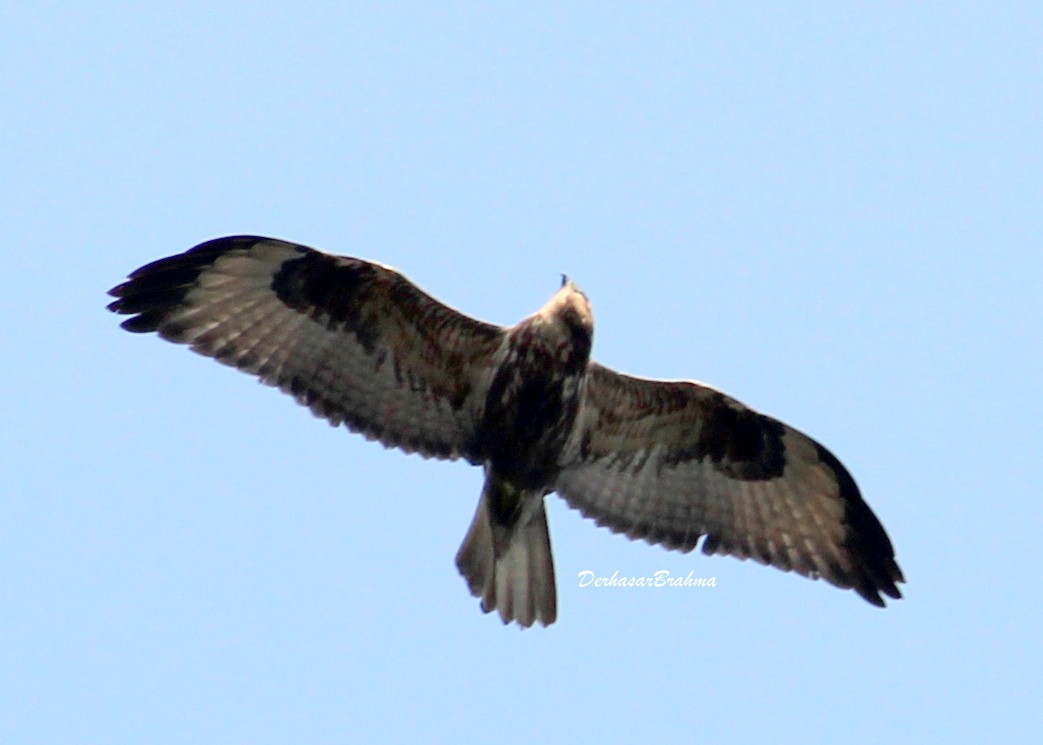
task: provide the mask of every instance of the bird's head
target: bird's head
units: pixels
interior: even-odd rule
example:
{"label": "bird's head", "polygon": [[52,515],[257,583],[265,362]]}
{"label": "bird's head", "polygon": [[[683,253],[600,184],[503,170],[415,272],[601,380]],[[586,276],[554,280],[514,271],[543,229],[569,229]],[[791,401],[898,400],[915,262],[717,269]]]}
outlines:
{"label": "bird's head", "polygon": [[537,313],[544,321],[560,324],[566,328],[574,339],[583,339],[588,347],[592,343],[594,320],[589,300],[573,281],[563,274],[561,287]]}

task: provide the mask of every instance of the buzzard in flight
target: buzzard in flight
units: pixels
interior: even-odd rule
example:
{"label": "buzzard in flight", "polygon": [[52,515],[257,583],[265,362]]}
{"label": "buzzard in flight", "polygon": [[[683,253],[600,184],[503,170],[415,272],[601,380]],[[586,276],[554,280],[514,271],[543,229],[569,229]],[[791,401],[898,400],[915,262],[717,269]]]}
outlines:
{"label": "buzzard in flight", "polygon": [[436,301],[392,268],[359,259],[335,256],[273,238],[240,236],[216,239],[142,267],[112,291],[111,311],[132,316],[121,325],[130,332],[151,332],[255,376],[293,396],[316,415],[384,444],[428,457],[464,460],[484,468],[485,482],[473,521],[455,560],[485,613],[496,609],[504,622],[552,624],[557,616],[554,569],[543,497],[554,490],[584,515],[615,531],[687,553],[700,543],[704,554],[730,554],[852,589],[873,605],[884,606],[882,595],[901,598],[896,583],[904,581],[888,536],[843,465],[817,441],[707,386],[693,382],[645,380],[615,372],[590,359],[594,322],[586,296],[568,279],[543,307],[511,328],[470,318]]}

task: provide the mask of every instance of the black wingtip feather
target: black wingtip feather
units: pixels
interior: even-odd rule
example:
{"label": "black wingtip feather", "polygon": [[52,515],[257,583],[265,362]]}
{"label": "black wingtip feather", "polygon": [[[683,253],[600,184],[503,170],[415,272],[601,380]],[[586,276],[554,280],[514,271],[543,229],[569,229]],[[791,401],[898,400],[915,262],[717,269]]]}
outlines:
{"label": "black wingtip feather", "polygon": [[117,301],[108,305],[109,309],[122,314],[144,313],[156,310],[168,309],[181,303],[191,285],[182,285],[166,286],[158,285],[152,288],[136,288]]}
{"label": "black wingtip feather", "polygon": [[142,313],[124,321],[119,325],[125,330],[132,333],[147,333],[157,331],[162,323],[166,315],[166,311],[149,311],[151,312]]}
{"label": "black wingtip feather", "polygon": [[851,578],[855,591],[868,602],[879,607],[886,607],[881,593],[894,599],[901,599],[902,595],[895,583],[904,582],[904,577],[896,562],[893,545],[882,524],[862,497],[859,488],[845,466],[827,449],[819,443],[815,443],[818,457],[836,475],[840,496],[845,505],[848,536],[845,545],[857,562],[857,574]]}
{"label": "black wingtip feather", "polygon": [[170,313],[180,305],[202,272],[211,266],[222,256],[232,251],[247,249],[264,239],[256,236],[232,236],[204,242],[181,254],[162,258],[139,267],[128,275],[128,280],[110,289],[107,294],[117,299],[107,305],[109,311],[119,314],[135,316],[121,323],[122,328],[133,333],[145,333],[159,330]]}

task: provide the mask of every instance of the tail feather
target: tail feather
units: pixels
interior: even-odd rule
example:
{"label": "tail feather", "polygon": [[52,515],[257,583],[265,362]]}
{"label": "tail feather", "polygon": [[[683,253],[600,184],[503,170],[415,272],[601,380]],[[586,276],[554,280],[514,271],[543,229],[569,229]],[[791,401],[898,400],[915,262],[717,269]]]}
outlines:
{"label": "tail feather", "polygon": [[510,530],[492,524],[489,517],[487,493],[483,490],[474,519],[457,554],[456,563],[472,594],[481,599],[482,610],[487,613],[496,609],[505,624],[514,621],[527,628],[537,621],[546,626],[554,622],[557,615],[555,577],[546,514],[541,495],[535,510],[522,518],[528,521]]}
{"label": "tail feather", "polygon": [[489,612],[495,605],[495,556],[491,526],[486,505],[486,498],[483,492],[473,520],[456,557],[457,567],[467,582],[471,594],[482,599],[482,611]]}

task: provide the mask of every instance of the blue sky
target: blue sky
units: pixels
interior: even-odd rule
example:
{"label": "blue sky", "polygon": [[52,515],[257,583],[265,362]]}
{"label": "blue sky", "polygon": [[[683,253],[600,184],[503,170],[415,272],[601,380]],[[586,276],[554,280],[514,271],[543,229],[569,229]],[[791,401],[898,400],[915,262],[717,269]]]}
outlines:
{"label": "blue sky", "polygon": [[[0,424],[0,739],[7,743],[704,741],[827,742],[1036,742],[1041,728],[1040,480],[1043,187],[1043,13],[1032,3],[667,3],[371,4],[52,3],[0,8],[0,201],[5,229]],[[674,554],[611,534],[548,498],[559,585],[559,623],[522,632],[481,614],[452,563],[481,489],[478,469],[403,456],[321,423],[287,398],[179,347],[120,332],[104,293],[135,267],[222,234],[267,234],[394,265],[440,299],[486,320],[510,324],[542,305],[566,271],[593,300],[596,358],[631,374],[704,380],[824,441],[849,467],[892,537],[908,579],[905,598],[881,612],[850,593],[734,559]],[[716,578],[716,588],[657,590],[579,588],[578,573],[645,575],[660,569]]]}

